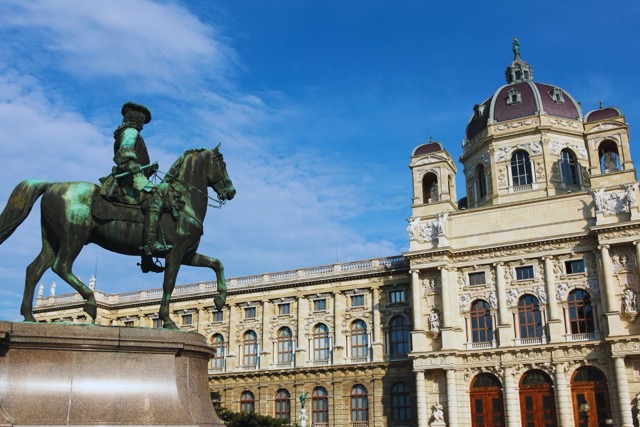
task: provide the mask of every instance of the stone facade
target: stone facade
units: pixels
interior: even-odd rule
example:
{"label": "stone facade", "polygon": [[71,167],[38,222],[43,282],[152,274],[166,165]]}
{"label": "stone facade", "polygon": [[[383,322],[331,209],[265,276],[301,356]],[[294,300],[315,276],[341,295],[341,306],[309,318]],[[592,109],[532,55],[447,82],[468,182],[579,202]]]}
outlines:
{"label": "stone facade", "polygon": [[[640,221],[636,175],[630,155],[628,123],[617,107],[601,108],[585,114],[569,94],[556,86],[532,83],[533,69],[518,56],[507,69],[507,83],[476,108],[468,124],[461,157],[467,197],[456,200],[456,163],[440,143],[432,141],[413,150],[410,165],[413,183],[412,216],[407,219],[408,251],[401,256],[230,279],[227,304],[220,315],[213,309],[214,284],[206,283],[177,287],[173,315],[184,330],[200,332],[217,350],[209,372],[210,385],[222,405],[235,410],[248,410],[298,421],[300,393],[307,392],[307,425],[364,427],[491,426],[637,426],[640,419],[640,328],[636,298],[640,290]],[[161,290],[110,295],[96,291],[101,324],[154,327]],[[80,296],[69,295],[45,297],[40,292],[35,313],[43,321],[82,321]]]}

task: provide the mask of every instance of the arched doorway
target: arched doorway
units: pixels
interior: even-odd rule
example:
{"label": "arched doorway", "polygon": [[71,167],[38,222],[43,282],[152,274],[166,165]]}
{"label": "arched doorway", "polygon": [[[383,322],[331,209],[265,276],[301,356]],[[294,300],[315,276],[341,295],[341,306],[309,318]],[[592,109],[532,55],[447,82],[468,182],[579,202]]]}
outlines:
{"label": "arched doorway", "polygon": [[546,373],[538,370],[532,370],[524,374],[520,382],[520,407],[523,427],[539,427],[554,426],[558,425],[556,415],[555,400],[552,381]]}
{"label": "arched doorway", "polygon": [[471,384],[470,393],[472,423],[472,427],[500,427],[505,426],[504,417],[505,410],[503,400],[501,383],[496,377],[490,374],[484,373],[475,377]]}
{"label": "arched doorway", "polygon": [[[607,382],[605,376],[599,369],[592,367],[583,367],[576,370],[571,381],[572,399],[575,423],[576,427],[596,427],[605,425],[605,420],[611,417],[610,403]],[[589,410],[586,414],[580,411],[580,408],[583,403],[589,404]]]}

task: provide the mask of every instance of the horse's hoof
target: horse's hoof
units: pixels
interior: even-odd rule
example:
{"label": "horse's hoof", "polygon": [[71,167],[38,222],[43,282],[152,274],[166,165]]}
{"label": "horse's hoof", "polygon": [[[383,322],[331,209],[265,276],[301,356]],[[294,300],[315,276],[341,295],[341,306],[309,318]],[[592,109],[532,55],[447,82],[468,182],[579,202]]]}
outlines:
{"label": "horse's hoof", "polygon": [[216,295],[214,298],[214,303],[216,307],[217,310],[220,311],[222,310],[225,304],[225,298],[221,297],[220,295]]}
{"label": "horse's hoof", "polygon": [[179,329],[175,323],[176,322],[171,321],[167,321],[163,323],[163,328],[166,329],[175,330],[179,330]]}
{"label": "horse's hoof", "polygon": [[84,306],[83,309],[91,318],[92,319],[92,323],[94,323],[97,316],[97,306],[95,303],[91,304],[87,302]]}

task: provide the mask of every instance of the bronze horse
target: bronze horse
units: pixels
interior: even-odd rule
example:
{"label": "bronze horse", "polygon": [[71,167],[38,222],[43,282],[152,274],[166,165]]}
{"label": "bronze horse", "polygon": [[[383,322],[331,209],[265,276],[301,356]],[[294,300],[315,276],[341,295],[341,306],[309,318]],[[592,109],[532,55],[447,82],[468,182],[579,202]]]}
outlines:
{"label": "bronze horse", "polygon": [[[42,195],[41,212],[42,248],[39,254],[27,268],[21,312],[26,321],[36,322],[32,312],[34,292],[38,282],[46,270],[50,268],[85,298],[84,311],[95,321],[97,309],[93,291],[71,272],[73,263],[85,244],[94,243],[108,250],[126,255],[141,256],[143,223],[135,217],[141,218],[141,212],[129,207],[119,207],[122,219],[104,219],[104,215],[93,215],[92,210],[92,200],[99,198],[100,186],[85,182],[69,182],[51,183],[35,180],[27,180],[17,185],[10,196],[6,207],[0,215],[0,244],[4,242],[27,217],[37,199]],[[222,309],[226,298],[226,285],[223,266],[219,260],[197,253],[208,204],[207,186],[214,189],[220,202],[233,199],[236,192],[226,170],[226,165],[218,146],[214,149],[200,149],[188,150],[178,158],[164,178],[173,191],[181,194],[185,206],[174,215],[163,214],[160,227],[166,241],[174,247],[165,256],[165,266],[162,298],[159,313],[164,328],[177,329],[169,314],[169,305],[180,265],[186,265],[212,268],[216,274],[218,295],[213,299],[218,310]]]}

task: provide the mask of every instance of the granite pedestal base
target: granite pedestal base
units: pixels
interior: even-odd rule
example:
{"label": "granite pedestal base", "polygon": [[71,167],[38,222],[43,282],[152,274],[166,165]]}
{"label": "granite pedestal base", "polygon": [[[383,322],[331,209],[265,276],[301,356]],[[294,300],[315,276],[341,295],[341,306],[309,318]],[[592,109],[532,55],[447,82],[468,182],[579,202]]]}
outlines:
{"label": "granite pedestal base", "polygon": [[201,335],[186,332],[140,328],[0,322],[0,426],[73,426],[84,425],[117,426],[186,426],[219,427],[225,426],[217,417],[211,403],[208,384],[208,362],[214,353]]}

